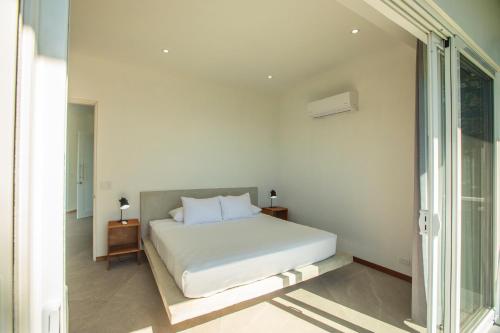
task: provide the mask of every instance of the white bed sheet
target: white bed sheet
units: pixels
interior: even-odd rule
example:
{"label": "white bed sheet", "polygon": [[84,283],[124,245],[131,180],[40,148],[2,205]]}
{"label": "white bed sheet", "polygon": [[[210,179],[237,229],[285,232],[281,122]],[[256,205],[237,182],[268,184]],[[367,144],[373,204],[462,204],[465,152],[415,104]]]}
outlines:
{"label": "white bed sheet", "polygon": [[171,219],[150,221],[151,240],[170,273],[186,297],[193,298],[206,297],[230,288],[252,282],[296,268],[318,262],[335,254],[337,235],[311,227],[284,221],[264,214],[260,214],[253,218],[207,224],[185,225]]}

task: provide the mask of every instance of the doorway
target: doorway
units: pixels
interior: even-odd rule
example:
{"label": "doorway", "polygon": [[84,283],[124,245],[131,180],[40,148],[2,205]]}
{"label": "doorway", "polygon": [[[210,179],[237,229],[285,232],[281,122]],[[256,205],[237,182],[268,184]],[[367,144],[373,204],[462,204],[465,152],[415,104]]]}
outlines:
{"label": "doorway", "polygon": [[94,208],[93,200],[94,194],[94,139],[95,105],[89,104],[69,103],[67,114],[67,134],[66,159],[66,253],[72,255],[84,251],[92,253],[92,236]]}

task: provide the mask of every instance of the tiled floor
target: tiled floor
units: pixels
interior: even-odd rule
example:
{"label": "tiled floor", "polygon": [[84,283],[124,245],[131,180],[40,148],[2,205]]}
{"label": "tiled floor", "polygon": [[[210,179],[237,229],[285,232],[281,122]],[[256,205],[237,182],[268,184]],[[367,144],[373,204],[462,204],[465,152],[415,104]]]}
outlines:
{"label": "tiled floor", "polygon": [[355,263],[272,295],[225,310],[215,315],[211,315],[171,327],[169,323],[153,277],[147,262],[137,266],[134,260],[119,262],[113,265],[111,270],[107,271],[105,262],[93,262],[91,256],[91,241],[92,223],[91,219],[76,220],[74,213],[67,216],[67,282],[69,289],[69,332],[177,332],[185,330],[189,332],[226,333],[253,332],[415,332],[418,328],[408,322],[410,310],[411,284]]}

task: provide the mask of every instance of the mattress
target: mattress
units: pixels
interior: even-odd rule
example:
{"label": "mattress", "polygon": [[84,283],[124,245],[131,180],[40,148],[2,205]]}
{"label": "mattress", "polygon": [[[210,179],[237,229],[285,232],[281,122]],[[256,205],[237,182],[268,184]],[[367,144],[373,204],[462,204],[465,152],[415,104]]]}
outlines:
{"label": "mattress", "polygon": [[227,289],[249,283],[296,268],[317,262],[336,254],[336,238],[335,234],[298,224],[281,220],[264,214],[260,214],[253,218],[206,224],[186,225],[170,219],[151,221],[150,226],[151,241],[180,289],[187,298],[207,297]]}

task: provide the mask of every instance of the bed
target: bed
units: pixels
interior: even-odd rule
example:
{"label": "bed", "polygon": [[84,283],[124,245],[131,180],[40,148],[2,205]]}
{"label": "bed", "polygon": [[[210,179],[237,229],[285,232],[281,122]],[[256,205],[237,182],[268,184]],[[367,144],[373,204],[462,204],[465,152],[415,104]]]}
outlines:
{"label": "bed", "polygon": [[208,224],[188,225],[170,219],[168,213],[171,209],[181,206],[180,196],[204,198],[220,195],[238,195],[249,192],[252,203],[257,204],[257,187],[243,188],[189,190],[141,192],[141,223],[144,250],[147,256],[171,323],[175,324],[193,318],[284,288],[343,266],[353,261],[351,256],[336,252],[336,235],[310,227],[280,220],[262,213],[250,218]]}

